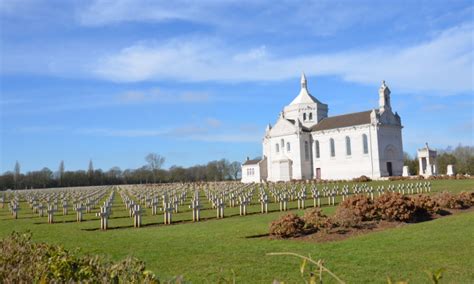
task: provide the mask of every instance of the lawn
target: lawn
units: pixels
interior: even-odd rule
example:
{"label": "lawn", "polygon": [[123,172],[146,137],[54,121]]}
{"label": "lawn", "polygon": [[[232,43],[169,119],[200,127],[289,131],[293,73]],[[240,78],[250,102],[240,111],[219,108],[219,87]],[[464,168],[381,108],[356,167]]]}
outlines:
{"label": "lawn", "polygon": [[[173,215],[174,225],[164,226],[163,215],[151,216],[151,210],[146,208],[147,214],[143,219],[144,227],[138,229],[132,228],[132,221],[128,216],[119,194],[116,194],[112,218],[108,224],[113,228],[104,232],[99,230],[99,221],[94,213],[86,214],[84,223],[76,223],[74,212],[62,217],[62,212],[55,218],[56,224],[47,224],[47,217],[38,217],[22,202],[18,220],[13,220],[6,208],[0,210],[0,238],[14,231],[32,231],[34,240],[60,244],[70,249],[79,248],[81,253],[91,253],[105,255],[116,260],[132,255],[146,262],[148,268],[164,280],[180,274],[194,283],[216,282],[221,278],[231,279],[233,272],[238,283],[271,283],[274,278],[291,284],[301,282],[298,259],[287,256],[265,256],[270,252],[294,252],[311,256],[315,259],[324,259],[326,266],[348,283],[384,283],[389,276],[394,280],[408,280],[412,283],[430,283],[425,271],[445,267],[444,279],[446,283],[474,283],[474,213],[463,213],[417,224],[413,224],[364,235],[337,242],[315,243],[291,240],[271,240],[267,238],[247,238],[268,233],[268,224],[282,214],[274,203],[270,208],[272,212],[268,214],[259,214],[259,204],[252,205],[248,216],[238,216],[238,208],[225,208],[226,219],[215,220],[215,210],[208,209],[201,212],[205,220],[198,223],[188,222],[192,214],[186,206],[181,213]],[[474,190],[474,180],[432,181],[433,192],[445,190],[454,192]],[[327,214],[334,212],[334,207],[323,207]],[[292,208],[296,208],[296,203],[291,203]],[[312,204],[312,200],[308,200],[307,204]]]}

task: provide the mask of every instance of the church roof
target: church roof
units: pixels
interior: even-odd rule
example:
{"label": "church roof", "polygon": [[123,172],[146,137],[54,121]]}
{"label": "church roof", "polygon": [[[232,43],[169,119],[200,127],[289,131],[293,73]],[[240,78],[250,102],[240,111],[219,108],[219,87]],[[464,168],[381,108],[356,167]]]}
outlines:
{"label": "church roof", "polygon": [[317,99],[310,94],[307,88],[307,81],[304,73],[303,72],[301,79],[301,88],[300,92],[296,98],[289,104],[291,105],[302,104],[317,103],[321,104],[320,103]]}
{"label": "church roof", "polygon": [[257,164],[262,160],[260,159],[254,159],[250,160],[251,159],[247,160],[242,164],[244,166],[249,165],[253,165]]}
{"label": "church roof", "polygon": [[370,113],[371,115],[372,110],[368,110],[370,111],[359,112],[330,117],[325,118],[311,128],[312,131],[318,131],[339,128],[353,126],[358,125],[369,124],[371,121]]}
{"label": "church roof", "polygon": [[[300,129],[305,132],[310,132],[310,129],[306,127],[301,124],[300,125]],[[288,121],[294,125],[296,124],[296,120],[292,119],[288,119],[284,118]]]}

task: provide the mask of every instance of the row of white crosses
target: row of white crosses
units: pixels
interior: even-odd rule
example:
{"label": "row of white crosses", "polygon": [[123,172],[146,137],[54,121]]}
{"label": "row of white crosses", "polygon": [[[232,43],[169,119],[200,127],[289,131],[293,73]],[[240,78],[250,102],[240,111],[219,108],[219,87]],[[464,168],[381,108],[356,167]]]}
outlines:
{"label": "row of white crosses", "polygon": [[159,209],[163,212],[164,224],[171,224],[172,220],[172,213],[179,213],[179,206],[183,205],[186,200],[187,192],[182,188],[177,188],[167,185],[161,186],[122,186],[123,190],[121,193],[123,199],[126,206],[130,211],[130,217],[134,217],[134,227],[141,227],[141,217],[145,212],[137,202],[141,202],[144,206],[151,209],[152,215],[156,215],[158,212],[158,207],[160,203],[160,199],[159,195],[161,194],[162,205]]}
{"label": "row of white crosses", "polygon": [[[159,209],[163,212],[164,224],[171,224],[172,222],[172,215],[173,211],[178,212],[178,202],[172,201],[174,202],[171,202],[167,192],[165,192],[165,194],[163,196],[163,202],[162,208]],[[174,205],[176,207],[173,207],[173,203]]]}
{"label": "row of white crosses", "polygon": [[[18,218],[18,212],[20,209],[20,201],[25,201],[34,213],[39,215],[39,217],[44,217],[46,212],[48,219],[48,223],[54,223],[54,218],[55,214],[58,210],[59,201],[62,200],[62,209],[63,215],[68,215],[68,200],[75,200],[81,196],[85,196],[89,197],[96,196],[98,197],[105,192],[106,187],[101,186],[99,187],[61,188],[47,189],[38,189],[11,191],[9,192],[10,198],[9,207],[15,219]],[[6,198],[4,194],[2,194],[0,203],[3,205]]]}
{"label": "row of white crosses", "polygon": [[136,228],[140,228],[142,224],[142,216],[144,212],[142,209],[141,205],[137,203],[131,198],[129,196],[125,191],[121,191],[120,193],[123,201],[125,205],[126,209],[128,209],[129,213],[129,217],[133,219],[133,226]]}
{"label": "row of white crosses", "polygon": [[9,204],[9,209],[14,218],[14,219],[18,219],[18,211],[20,211],[20,207],[18,199],[12,199]]}
{"label": "row of white crosses", "polygon": [[4,194],[1,194],[0,197],[0,209],[4,208],[5,198]]}
{"label": "row of white crosses", "polygon": [[[204,192],[212,208],[216,210],[216,218],[225,218],[224,210],[226,206],[226,200],[229,200],[229,206],[233,207],[238,202],[240,209],[240,215],[247,215],[247,207],[250,203],[252,196],[252,191],[248,190],[248,186],[244,186],[236,183],[226,187],[224,185],[225,190],[213,183],[214,184],[196,185],[182,185],[182,184],[151,186],[124,186],[125,197],[123,197],[124,201],[129,203],[133,200],[140,200],[150,208],[152,209],[152,215],[156,215],[160,198],[158,195],[161,193],[162,206],[159,210],[163,212],[164,224],[170,224],[172,221],[172,213],[179,213],[179,207],[186,202],[188,193],[191,195],[189,208],[192,210],[192,221],[200,221],[200,212],[203,207],[199,198],[199,193]],[[241,190],[246,187],[247,191]]]}
{"label": "row of white crosses", "polygon": [[197,222],[200,221],[200,211],[203,207],[200,203],[199,194],[199,190],[195,190],[189,206],[189,207],[192,211],[192,220],[193,222]]}
{"label": "row of white crosses", "polygon": [[261,207],[261,213],[268,213],[268,204],[270,201],[270,200],[267,193],[261,188],[260,189],[260,197],[259,199]]}
{"label": "row of white crosses", "polygon": [[[172,213],[179,213],[179,209],[188,199],[188,193],[191,197],[189,208],[192,210],[192,221],[201,221],[200,212],[203,208],[199,196],[202,191],[210,203],[211,208],[216,209],[216,218],[224,218],[224,211],[227,201],[229,207],[239,206],[239,215],[248,215],[248,208],[254,199],[254,193],[257,192],[256,200],[260,205],[260,213],[267,213],[271,195],[275,203],[279,203],[281,211],[289,210],[289,201],[297,201],[298,209],[304,209],[308,198],[307,191],[309,186],[314,207],[321,207],[321,198],[327,198],[327,205],[335,205],[336,197],[340,196],[344,201],[350,194],[365,194],[373,199],[376,192],[379,196],[385,192],[399,192],[403,194],[410,194],[426,192],[431,192],[431,182],[410,183],[390,184],[385,188],[381,186],[373,187],[366,184],[340,185],[323,185],[318,187],[314,184],[292,184],[288,183],[280,184],[245,185],[237,183],[210,183],[197,185],[193,184],[170,184],[155,186],[127,186],[127,190],[119,190],[133,221],[135,227],[140,227],[142,216],[145,212],[144,208],[151,208],[152,215],[157,215],[160,201],[162,205],[160,209],[163,213],[164,224],[172,224]],[[73,203],[77,222],[82,222],[84,210],[89,214],[108,191],[110,193],[109,197],[96,215],[101,218],[101,229],[106,231],[111,213],[111,206],[115,190],[110,191],[109,187],[91,187],[86,190],[74,188],[43,190],[16,192],[10,195],[9,208],[14,218],[18,218],[20,199],[28,202],[33,211],[43,217],[46,211],[48,218],[48,222],[53,223],[55,214],[58,210],[58,206],[61,202],[63,215],[68,215],[69,204]],[[0,198],[0,208],[7,201],[3,194]]]}
{"label": "row of white crosses", "polygon": [[95,215],[100,218],[100,229],[104,231],[108,229],[108,220],[109,218],[112,214],[112,208],[115,194],[115,190],[113,189],[110,194],[108,198],[104,201],[103,206],[100,207],[100,211]]}
{"label": "row of white crosses", "polygon": [[100,190],[102,191],[94,192],[85,196],[82,196],[73,200],[74,207],[73,208],[76,213],[76,221],[78,222],[82,222],[83,220],[84,210],[86,214],[87,213],[91,213],[94,208],[98,203],[104,196],[107,192],[104,190]]}
{"label": "row of white crosses", "polygon": [[[379,196],[385,192],[384,186],[378,186],[374,191],[374,188],[365,184],[353,184],[351,188],[348,184],[340,186],[337,184],[331,186],[326,184],[319,187],[312,183],[310,190],[313,201],[313,207],[319,207],[322,205],[321,198],[327,198],[327,205],[336,205],[336,199],[339,195],[343,201],[348,198],[351,194],[364,194],[374,200],[374,192],[377,192]],[[284,211],[288,210],[288,202],[296,200],[298,209],[305,209],[305,201],[308,197],[306,192],[307,184],[301,184],[298,189],[297,185],[285,183],[283,184],[267,184],[261,185],[260,194],[264,193],[266,188],[273,198],[275,203],[279,203],[280,211]],[[399,193],[406,194],[410,194],[427,192],[431,192],[431,186],[430,182],[416,182],[418,183],[395,184],[388,185],[387,191],[395,192],[398,190]]]}

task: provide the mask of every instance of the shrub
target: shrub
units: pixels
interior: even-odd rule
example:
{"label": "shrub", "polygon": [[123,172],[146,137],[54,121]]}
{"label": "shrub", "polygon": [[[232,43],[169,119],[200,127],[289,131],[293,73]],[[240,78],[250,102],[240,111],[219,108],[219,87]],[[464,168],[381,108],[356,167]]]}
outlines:
{"label": "shrub", "polygon": [[397,181],[408,180],[411,178],[407,176],[408,177],[402,176],[391,176],[387,179],[390,181]]}
{"label": "shrub", "polygon": [[467,179],[468,179],[468,177],[462,174],[458,174],[460,173],[456,174],[456,179],[460,180]]}
{"label": "shrub", "polygon": [[435,200],[439,203],[440,207],[444,208],[453,209],[462,209],[469,208],[472,204],[472,198],[469,193],[464,192],[458,195],[455,195],[451,193],[447,192],[443,192],[434,196]]}
{"label": "shrub", "polygon": [[320,208],[313,208],[306,210],[303,217],[303,220],[305,224],[305,228],[309,230],[314,232],[326,227],[327,226],[328,218],[325,214],[323,214]]}
{"label": "shrub", "polygon": [[285,238],[294,237],[300,235],[304,232],[304,227],[305,225],[303,220],[294,213],[289,213],[285,215],[274,221],[270,225],[270,235],[278,237]]}
{"label": "shrub", "polygon": [[354,178],[351,180],[354,182],[368,182],[373,181],[370,178],[364,175],[361,176],[356,178]]}
{"label": "shrub", "polygon": [[134,258],[128,258],[118,263],[111,263],[97,256],[78,256],[70,252],[59,246],[42,243],[35,243],[31,241],[31,234],[14,233],[0,242],[0,283],[35,283],[39,282],[46,283],[86,282],[93,283],[158,283],[158,279],[150,271],[146,271],[144,263]]}
{"label": "shrub", "polygon": [[376,212],[374,202],[368,197],[364,195],[356,195],[350,197],[346,199],[339,205],[338,209],[343,208],[348,210],[356,217],[361,218],[362,221],[369,221],[373,220],[376,216]]}
{"label": "shrub", "polygon": [[355,215],[353,211],[347,208],[339,206],[336,210],[335,214],[330,218],[330,223],[333,227],[354,228],[360,227],[362,224],[362,217],[357,215]]}
{"label": "shrub", "polygon": [[464,208],[468,208],[474,205],[474,192],[461,192],[458,196],[459,199],[462,203],[464,207]]}
{"label": "shrub", "polygon": [[423,209],[427,212],[431,214],[435,214],[439,212],[440,208],[440,207],[439,203],[435,199],[428,195],[418,194],[420,195],[413,196],[412,199],[416,207],[419,208]]}
{"label": "shrub", "polygon": [[385,193],[376,199],[375,204],[376,209],[378,217],[383,220],[392,221],[398,221],[407,222],[414,221],[417,216],[417,208],[411,198],[403,195],[399,193]]}

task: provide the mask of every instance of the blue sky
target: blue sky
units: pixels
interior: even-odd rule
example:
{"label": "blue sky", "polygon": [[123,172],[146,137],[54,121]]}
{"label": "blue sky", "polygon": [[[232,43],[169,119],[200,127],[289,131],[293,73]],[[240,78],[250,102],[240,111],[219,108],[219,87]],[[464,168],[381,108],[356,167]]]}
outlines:
{"label": "blue sky", "polygon": [[330,115],[367,110],[377,106],[380,82],[385,79],[392,92],[392,107],[402,117],[404,150],[412,154],[426,142],[435,147],[443,148],[460,144],[473,145],[474,98],[473,94],[473,1],[180,1],[114,0],[101,1],[8,0],[0,2],[1,55],[0,82],[0,172],[12,170],[17,159],[25,172],[46,167],[55,170],[63,159],[67,170],[86,169],[91,158],[96,168],[136,168],[145,164],[144,156],[151,151],[166,156],[165,168],[174,165],[188,166],[222,158],[238,160],[261,155],[261,140],[266,124],[275,122],[279,112],[299,93],[299,78],[302,71],[306,72],[310,92],[321,101],[328,104]]}

